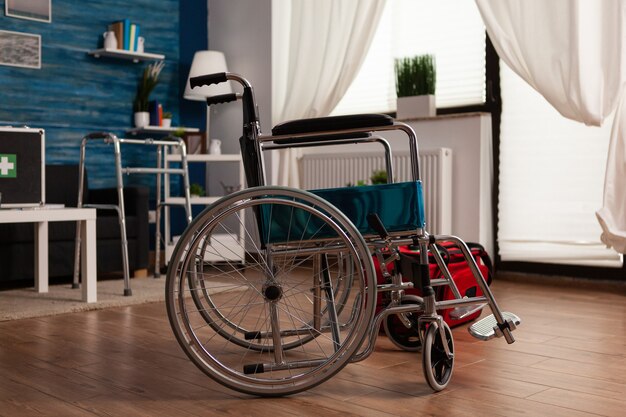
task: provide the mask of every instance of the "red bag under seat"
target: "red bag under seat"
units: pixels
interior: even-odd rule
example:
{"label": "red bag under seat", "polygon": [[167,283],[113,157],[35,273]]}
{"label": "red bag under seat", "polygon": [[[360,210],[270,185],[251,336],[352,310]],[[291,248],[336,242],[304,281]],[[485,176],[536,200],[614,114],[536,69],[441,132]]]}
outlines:
{"label": "red bag under seat", "polygon": [[[471,297],[483,295],[469,266],[462,254],[461,250],[453,242],[445,242],[437,245],[439,251],[462,297]],[[418,263],[420,251],[409,246],[399,246],[401,260],[387,263],[387,271],[392,275],[397,267],[402,274],[404,282],[410,282],[415,275],[414,283],[420,284]],[[467,242],[467,245],[488,285],[491,283],[493,271],[492,263],[488,254],[480,244]],[[450,327],[456,326],[475,319],[481,314],[480,310],[459,319],[452,318],[450,314],[453,309],[446,309],[439,312]],[[455,298],[449,285],[434,287],[437,300],[450,300]],[[429,273],[431,279],[442,278],[443,276],[436,262],[433,254],[429,252]],[[376,313],[389,303],[390,292],[378,292]],[[386,284],[385,279],[382,273],[377,256],[373,256],[374,265],[376,271],[378,284]],[[417,288],[406,289],[404,294],[411,294],[421,296],[421,284]]]}

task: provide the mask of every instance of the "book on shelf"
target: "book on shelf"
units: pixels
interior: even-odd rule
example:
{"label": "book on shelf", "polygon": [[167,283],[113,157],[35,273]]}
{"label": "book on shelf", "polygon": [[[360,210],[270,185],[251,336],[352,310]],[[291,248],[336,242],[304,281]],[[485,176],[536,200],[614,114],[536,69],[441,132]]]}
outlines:
{"label": "book on shelf", "polygon": [[128,19],[123,19],[123,25],[124,29],[123,38],[123,49],[128,50],[129,50],[130,42],[130,20]]}
{"label": "book on shelf", "polygon": [[122,21],[112,22],[108,27],[108,30],[114,32],[117,43],[117,49],[122,49],[123,47],[123,38],[124,40],[123,29],[124,25]]}
{"label": "book on shelf", "polygon": [[135,23],[131,23],[129,19],[122,19],[122,20],[114,22],[108,25],[108,31],[114,32],[117,43],[117,49],[122,50],[126,50],[132,52],[138,52],[138,42],[140,35],[140,25]]}
{"label": "book on shelf", "polygon": [[136,42],[135,38],[136,30],[136,24],[130,24],[129,44],[129,51],[135,51],[136,49]]}
{"label": "book on shelf", "polygon": [[134,47],[133,51],[138,52],[138,39],[140,35],[140,25],[136,24],[135,27],[136,28],[134,36]]}
{"label": "book on shelf", "polygon": [[162,105],[156,100],[151,100],[149,103],[149,122],[150,126],[160,126],[162,117]]}

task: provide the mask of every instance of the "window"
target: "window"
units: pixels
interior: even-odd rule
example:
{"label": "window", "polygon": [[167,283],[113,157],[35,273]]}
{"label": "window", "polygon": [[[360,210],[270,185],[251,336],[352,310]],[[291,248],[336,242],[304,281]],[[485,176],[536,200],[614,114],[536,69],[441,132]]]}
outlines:
{"label": "window", "polygon": [[498,259],[510,265],[519,262],[530,263],[596,266],[614,268],[623,265],[622,255],[604,247],[599,238],[601,231],[594,213],[601,207],[605,166],[612,120],[606,120],[602,128],[590,127],[564,118],[539,95],[504,64],[500,64],[501,115],[499,97],[492,103],[486,103],[486,42],[482,20],[473,1],[394,0],[388,2],[370,50],[358,75],[333,114],[395,111],[396,99],[393,66],[394,58],[425,53],[435,54],[437,64],[437,107],[444,112],[456,111],[455,106],[493,112],[495,127],[494,145],[499,148],[498,208]]}
{"label": "window", "polygon": [[601,230],[594,213],[602,206],[603,184],[612,119],[605,121],[602,127],[590,127],[563,117],[538,93],[502,62],[501,66],[502,116],[500,139],[499,212],[498,236],[499,250],[502,261],[516,261],[573,264],[593,266],[618,267],[622,265],[622,257],[614,251],[605,247],[600,241]]}
{"label": "window", "polygon": [[453,107],[485,103],[485,37],[484,26],[474,1],[430,0],[395,0],[388,1],[370,50],[359,73],[344,97],[334,110],[332,114],[343,114],[373,112],[394,112],[396,107],[394,64],[394,58],[430,53],[435,55],[437,70],[436,100],[438,108]]}

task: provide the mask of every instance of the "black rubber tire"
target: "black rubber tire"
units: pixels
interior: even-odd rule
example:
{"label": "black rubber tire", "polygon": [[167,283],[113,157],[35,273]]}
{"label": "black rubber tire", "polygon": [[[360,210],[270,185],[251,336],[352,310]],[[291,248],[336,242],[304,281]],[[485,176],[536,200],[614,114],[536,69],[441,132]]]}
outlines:
{"label": "black rubber tire", "polygon": [[[420,351],[422,346],[419,332],[418,323],[419,313],[404,313],[412,324],[412,328],[407,328],[401,320],[395,314],[387,316],[383,322],[383,326],[385,333],[392,343],[401,349],[407,351],[415,352]],[[422,298],[414,295],[404,295],[399,305],[416,304],[423,304]]]}
{"label": "black rubber tire", "polygon": [[[450,358],[447,357],[438,324],[435,322],[429,324],[424,339],[424,344],[422,352],[422,365],[425,378],[430,387],[435,391],[440,391],[446,388],[452,377],[454,364],[454,355]],[[451,353],[454,354],[454,343],[451,331],[448,325],[442,321],[447,341],[448,347]]]}

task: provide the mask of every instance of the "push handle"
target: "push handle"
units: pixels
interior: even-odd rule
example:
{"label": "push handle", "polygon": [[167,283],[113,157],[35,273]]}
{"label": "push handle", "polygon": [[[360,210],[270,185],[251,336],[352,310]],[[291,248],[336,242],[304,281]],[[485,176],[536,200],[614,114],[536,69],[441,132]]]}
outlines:
{"label": "push handle", "polygon": [[217,73],[199,76],[190,78],[190,84],[191,88],[199,87],[206,85],[218,84],[227,81],[227,75],[226,71],[221,73]]}
{"label": "push handle", "polygon": [[[238,74],[227,72],[223,72],[193,77],[190,80],[190,85],[192,88],[206,85],[217,84],[230,80],[238,83],[243,86],[243,93],[241,96],[243,104],[243,117],[244,125],[248,126],[254,124],[258,124],[259,120],[253,92],[251,84],[245,79]],[[207,104],[213,104],[221,102],[226,102],[224,97],[218,98],[213,97],[213,100],[221,100],[219,101],[207,101]],[[233,100],[233,96],[225,95],[229,102]]]}
{"label": "push handle", "polygon": [[237,94],[233,93],[228,93],[230,94],[225,94],[213,96],[207,98],[206,101],[208,106],[215,104],[226,103],[230,102],[235,101],[238,99]]}

